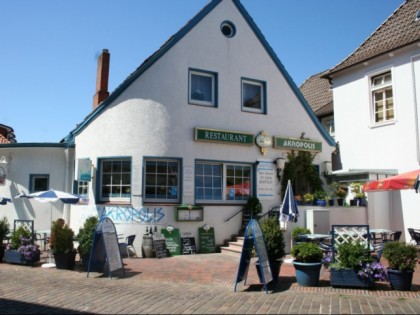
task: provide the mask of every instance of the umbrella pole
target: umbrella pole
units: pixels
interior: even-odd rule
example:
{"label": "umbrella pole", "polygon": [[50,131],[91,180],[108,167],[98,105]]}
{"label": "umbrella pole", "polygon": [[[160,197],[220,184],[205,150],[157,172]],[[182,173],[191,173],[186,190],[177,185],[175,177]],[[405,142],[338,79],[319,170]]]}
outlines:
{"label": "umbrella pole", "polygon": [[45,263],[41,266],[44,268],[54,268],[56,267],[55,263],[52,263],[51,244],[52,226],[52,204],[50,201],[50,242],[48,256],[48,263]]}

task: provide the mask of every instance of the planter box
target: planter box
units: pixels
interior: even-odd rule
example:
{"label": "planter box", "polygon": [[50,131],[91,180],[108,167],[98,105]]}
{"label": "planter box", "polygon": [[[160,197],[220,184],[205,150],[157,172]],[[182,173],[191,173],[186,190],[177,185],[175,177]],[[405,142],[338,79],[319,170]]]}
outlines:
{"label": "planter box", "polygon": [[32,265],[36,262],[40,261],[40,252],[38,251],[37,253],[32,259],[28,260],[24,258],[24,255],[20,253],[15,250],[6,250],[4,253],[4,262],[8,263],[17,264],[28,265]]}
{"label": "planter box", "polygon": [[374,281],[364,278],[358,277],[356,271],[352,269],[341,269],[337,270],[333,268],[330,268],[330,284],[334,287],[342,287],[365,288],[370,288],[374,287]]}

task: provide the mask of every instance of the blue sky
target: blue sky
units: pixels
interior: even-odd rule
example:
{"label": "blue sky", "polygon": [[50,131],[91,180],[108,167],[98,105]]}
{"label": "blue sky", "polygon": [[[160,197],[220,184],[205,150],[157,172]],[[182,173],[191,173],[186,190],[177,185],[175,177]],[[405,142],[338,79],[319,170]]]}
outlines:
{"label": "blue sky", "polygon": [[[14,128],[17,142],[59,142],[90,113],[95,92],[97,59],[102,49],[107,48],[111,55],[109,88],[111,92],[147,58],[207,4],[209,0],[89,0],[57,1],[0,0],[0,123]],[[310,76],[332,67],[352,53],[404,0],[241,0],[242,4],[252,17],[298,87]]]}

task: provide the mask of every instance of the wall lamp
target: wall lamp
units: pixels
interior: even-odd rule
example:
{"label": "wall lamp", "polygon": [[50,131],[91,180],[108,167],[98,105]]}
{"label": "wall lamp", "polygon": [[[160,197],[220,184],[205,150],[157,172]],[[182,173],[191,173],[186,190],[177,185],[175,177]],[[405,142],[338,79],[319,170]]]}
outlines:
{"label": "wall lamp", "polygon": [[322,164],[324,164],[324,169],[323,174],[325,178],[330,177],[328,176],[332,174],[332,163],[330,161],[326,161]]}
{"label": "wall lamp", "polygon": [[280,157],[273,161],[273,162],[276,166],[277,173],[276,174],[279,181],[281,180],[281,175],[282,171],[284,168],[286,161],[286,159]]}
{"label": "wall lamp", "polygon": [[208,224],[204,224],[201,228],[205,231],[207,232],[211,229],[209,225]]}
{"label": "wall lamp", "polygon": [[166,228],[166,229],[170,234],[173,230],[174,232],[174,227],[172,225],[168,225]]}

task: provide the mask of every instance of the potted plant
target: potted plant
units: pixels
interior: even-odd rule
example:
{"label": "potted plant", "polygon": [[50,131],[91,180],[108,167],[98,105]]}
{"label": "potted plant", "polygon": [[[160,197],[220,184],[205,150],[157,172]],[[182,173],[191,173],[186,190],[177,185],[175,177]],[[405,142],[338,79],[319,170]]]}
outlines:
{"label": "potted plant", "polygon": [[362,206],[365,205],[365,200],[366,196],[364,192],[363,191],[363,184],[359,182],[353,182],[350,184],[351,192],[352,192],[354,196],[354,200],[356,201],[356,205]]}
{"label": "potted plant", "polygon": [[250,196],[247,200],[247,201],[243,208],[243,212],[247,212],[250,213],[251,220],[255,215],[261,213],[262,211],[262,206],[258,197],[252,196]]}
{"label": "potted plant", "polygon": [[3,260],[4,255],[5,247],[3,244],[3,243],[6,238],[6,237],[10,232],[10,225],[6,216],[4,216],[0,221],[0,262],[4,261]]}
{"label": "potted plant", "polygon": [[296,272],[296,278],[299,285],[304,286],[316,286],[319,284],[320,272],[323,262],[323,251],[319,248],[317,244],[310,242],[303,243],[297,244],[292,248],[291,255],[295,258],[292,262]]}
{"label": "potted plant", "polygon": [[350,241],[338,245],[334,252],[334,261],[329,265],[330,275],[330,281],[332,286],[346,287],[373,288],[375,281],[382,281],[386,280],[386,272],[384,267],[380,262],[376,262],[370,254],[369,250],[366,245],[360,242]]}
{"label": "potted plant", "polygon": [[330,188],[332,192],[332,197],[333,195],[336,199],[337,197],[337,202],[339,206],[343,206],[344,200],[347,195],[348,191],[348,189],[345,185],[338,182],[334,182],[330,184]]}
{"label": "potted plant", "polygon": [[314,200],[314,195],[310,193],[305,193],[307,194],[304,194],[303,198],[305,202],[305,204],[310,205],[312,205]]}
{"label": "potted plant", "polygon": [[[282,262],[285,255],[285,247],[283,231],[280,227],[278,220],[274,217],[262,219],[259,223],[263,234],[266,247],[272,275],[273,276],[273,280],[275,283],[278,279]],[[257,271],[260,272],[259,266],[257,266]]]}
{"label": "potted plant", "polygon": [[27,265],[32,265],[40,260],[40,251],[38,246],[34,245],[32,237],[31,232],[22,226],[21,226],[12,232],[10,244],[7,245],[4,254],[4,261],[8,263],[20,264]]}
{"label": "potted plant", "polygon": [[302,239],[301,235],[310,234],[311,234],[311,230],[307,228],[298,226],[294,228],[293,229],[291,235],[293,240],[295,244],[301,242],[302,240]]}
{"label": "potted plant", "polygon": [[300,195],[295,195],[294,198],[297,205],[301,205],[302,201],[302,196]]}
{"label": "potted plant", "polygon": [[91,216],[86,219],[83,226],[79,230],[77,237],[79,243],[78,250],[80,257],[82,261],[82,266],[84,270],[87,270],[88,265],[90,257],[91,250],[93,243],[95,232],[96,224],[97,226],[99,219],[95,216]]}
{"label": "potted plant", "polygon": [[75,261],[76,251],[73,244],[74,232],[70,227],[66,225],[63,219],[59,219],[52,223],[51,236],[51,247],[57,269],[62,269],[73,270],[75,265]]}
{"label": "potted plant", "polygon": [[323,190],[316,190],[314,193],[314,199],[315,199],[318,206],[326,206],[326,199],[327,195],[325,191]]}
{"label": "potted plant", "polygon": [[389,267],[387,268],[388,278],[392,289],[397,290],[410,290],[412,282],[413,275],[417,262],[417,250],[415,245],[395,241],[393,242],[386,242],[383,249],[382,255],[388,262]]}

